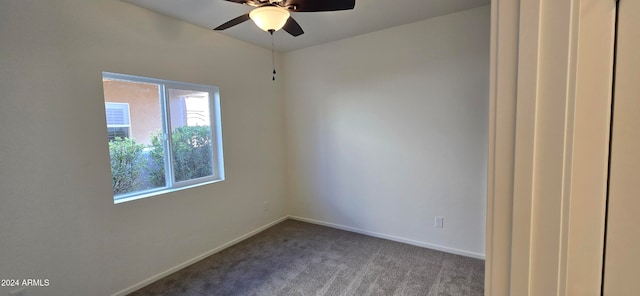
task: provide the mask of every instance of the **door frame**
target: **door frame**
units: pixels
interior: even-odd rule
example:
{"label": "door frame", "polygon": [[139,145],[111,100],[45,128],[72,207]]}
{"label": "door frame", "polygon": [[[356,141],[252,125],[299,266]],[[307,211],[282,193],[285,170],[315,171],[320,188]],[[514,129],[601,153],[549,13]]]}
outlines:
{"label": "door frame", "polygon": [[606,174],[608,164],[616,0],[492,0],[491,33],[490,116],[488,170],[485,295],[600,295],[606,200]]}

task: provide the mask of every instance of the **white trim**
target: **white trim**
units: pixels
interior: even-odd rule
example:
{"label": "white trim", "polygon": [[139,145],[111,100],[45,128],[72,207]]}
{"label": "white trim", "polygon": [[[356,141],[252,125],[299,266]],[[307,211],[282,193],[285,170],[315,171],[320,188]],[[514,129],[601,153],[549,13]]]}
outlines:
{"label": "white trim", "polygon": [[485,280],[485,295],[500,296],[509,296],[512,242],[513,178],[515,143],[515,123],[517,84],[518,54],[518,38],[520,7],[520,0],[491,0],[491,28],[490,96],[489,134],[487,204]]}
{"label": "white trim", "polygon": [[290,215],[288,218],[294,220],[300,221],[333,228],[380,238],[412,245],[436,250],[454,254],[469,257],[485,260],[485,256],[482,254],[458,249],[434,244],[414,240],[391,235],[370,231],[352,227],[317,220],[313,219]]}
{"label": "white trim", "polygon": [[224,180],[210,180],[212,181],[207,181],[186,186],[170,188],[164,187],[157,188],[144,191],[137,191],[134,195],[121,197],[114,200],[114,204],[119,204],[137,200],[158,196],[174,192],[183,190],[212,184],[217,183]]}
{"label": "white trim", "polygon": [[[485,278],[485,295],[599,295],[603,232],[605,173],[607,150],[610,84],[612,25],[615,1],[573,0],[561,2],[550,0],[492,0],[492,33],[490,143],[487,213],[487,254]],[[512,69],[517,69],[519,75],[507,76]],[[513,146],[514,127],[518,146]],[[517,97],[510,93],[517,84]],[[514,49],[520,60],[513,61]],[[517,101],[517,112],[512,109]]]}
{"label": "white trim", "polygon": [[285,216],[258,228],[243,235],[224,244],[204,253],[186,261],[157,274],[131,286],[115,293],[111,296],[123,296],[129,294],[146,286],[177,271],[195,263],[207,257],[217,253],[225,249],[243,241],[279,223],[288,219],[289,217]]}
{"label": "white trim", "polygon": [[515,152],[513,183],[512,241],[510,287],[510,295],[530,295],[529,287],[531,267],[531,244],[533,232],[533,217],[532,213],[534,198],[534,191],[536,163],[536,124],[537,108],[540,84],[539,70],[540,48],[540,36],[541,0],[531,0],[529,1],[521,1],[520,12],[518,66],[516,117]]}
{"label": "white trim", "polygon": [[574,113],[571,119],[573,126],[570,149],[567,154],[571,159],[565,182],[566,197],[562,220],[562,245],[560,256],[559,295],[600,295],[604,233],[604,219],[606,207],[607,169],[608,165],[611,104],[611,90],[613,75],[613,56],[616,1],[581,0],[575,10],[577,27],[573,35],[574,42],[571,54],[574,59],[572,64],[573,76],[570,81],[573,92],[569,94],[573,102],[572,109]]}

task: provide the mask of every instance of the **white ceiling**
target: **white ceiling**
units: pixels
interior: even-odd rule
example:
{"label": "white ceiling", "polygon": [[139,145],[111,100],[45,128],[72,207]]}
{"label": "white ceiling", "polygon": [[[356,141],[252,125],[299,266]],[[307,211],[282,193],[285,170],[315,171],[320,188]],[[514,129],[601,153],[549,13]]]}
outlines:
{"label": "white ceiling", "polygon": [[[376,31],[455,12],[489,4],[491,0],[356,0],[355,10],[351,10],[331,12],[307,12],[291,13],[306,33],[295,38],[282,30],[275,33],[275,50],[281,52],[285,52]],[[234,18],[250,11],[251,7],[221,0],[122,0],[205,28],[212,29]],[[267,48],[271,48],[271,40],[269,34],[260,30],[251,20],[223,31],[211,31],[212,35],[220,33],[241,40]]]}

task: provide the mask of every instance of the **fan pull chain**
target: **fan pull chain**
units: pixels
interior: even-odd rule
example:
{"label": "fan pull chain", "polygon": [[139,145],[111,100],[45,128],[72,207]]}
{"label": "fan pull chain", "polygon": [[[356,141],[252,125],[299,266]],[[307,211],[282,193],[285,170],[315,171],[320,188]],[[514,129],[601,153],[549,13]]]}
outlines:
{"label": "fan pull chain", "polygon": [[271,33],[271,37],[272,45],[271,43],[272,59],[273,72],[272,80],[275,81],[276,69],[275,64],[275,60],[274,43],[274,37],[273,35],[275,31],[273,30],[269,30],[270,35]]}

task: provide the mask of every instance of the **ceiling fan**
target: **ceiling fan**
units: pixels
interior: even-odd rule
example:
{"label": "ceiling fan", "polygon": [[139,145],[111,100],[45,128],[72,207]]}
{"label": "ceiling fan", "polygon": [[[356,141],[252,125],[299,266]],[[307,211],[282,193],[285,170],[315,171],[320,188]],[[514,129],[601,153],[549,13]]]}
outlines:
{"label": "ceiling fan", "polygon": [[290,16],[290,12],[311,12],[330,11],[349,10],[355,8],[355,0],[223,0],[227,1],[256,7],[250,12],[233,19],[215,28],[214,30],[224,30],[244,22],[251,18],[259,28],[272,34],[276,31],[283,29],[290,34],[295,37],[303,34],[304,32],[300,25]]}

